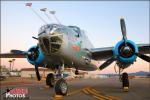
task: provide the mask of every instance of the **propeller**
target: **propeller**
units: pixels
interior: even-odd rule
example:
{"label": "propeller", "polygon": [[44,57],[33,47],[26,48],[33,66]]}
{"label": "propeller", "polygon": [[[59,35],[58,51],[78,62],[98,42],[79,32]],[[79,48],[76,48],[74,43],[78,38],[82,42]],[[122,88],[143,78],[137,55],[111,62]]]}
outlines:
{"label": "propeller", "polygon": [[136,55],[140,58],[148,62],[150,62],[150,57],[143,54],[137,53],[134,54]]}
{"label": "propeller", "polygon": [[115,62],[116,58],[114,57],[112,57],[110,58],[102,64],[99,68],[101,70],[105,68],[111,64],[111,62],[112,64],[114,60]]}
{"label": "propeller", "polygon": [[[123,57],[125,54],[125,57],[128,57],[128,54],[132,54],[133,51],[132,50],[129,46],[129,44],[128,46],[126,40],[127,42],[127,37],[126,33],[127,35],[126,31],[126,27],[125,22],[123,18],[121,18],[120,21],[121,29],[124,43],[124,45],[122,49],[123,50],[119,50],[122,51],[121,54]],[[101,70],[105,68],[111,64],[113,63],[113,61],[117,60],[118,57],[115,57],[113,56],[111,57],[104,62],[99,68]],[[150,62],[150,57],[143,54],[137,53],[133,53],[133,55],[135,55],[144,60],[145,61]]]}
{"label": "propeller", "polygon": [[126,43],[127,37],[126,33],[127,35],[126,31],[126,27],[125,22],[123,18],[121,18],[120,21],[121,29],[123,38],[125,45],[126,47],[127,45]]}
{"label": "propeller", "polygon": [[37,47],[33,49],[34,50],[28,53],[30,57],[31,57],[33,61],[37,61],[36,60],[39,54],[38,55],[38,51],[37,53],[39,47],[37,45]]}
{"label": "propeller", "polygon": [[42,80],[41,79],[38,66],[35,64],[35,70],[38,81]]}
{"label": "propeller", "polygon": [[36,63],[37,58],[39,54],[38,55],[39,52],[38,51],[39,47],[37,46],[38,47],[34,48],[30,51],[26,52],[27,51],[15,50],[11,50],[10,52],[14,54],[24,54],[28,56],[28,58],[29,56],[31,60],[34,61],[35,69],[36,75],[39,82],[41,79],[39,72],[38,65]]}
{"label": "propeller", "polygon": [[31,53],[31,55],[30,55],[34,61],[35,69],[37,80],[40,81],[41,79],[38,66],[37,67],[36,60],[38,55],[37,52],[39,47],[37,46]]}
{"label": "propeller", "polygon": [[27,52],[19,50],[11,50],[10,52],[14,54],[26,54]]}

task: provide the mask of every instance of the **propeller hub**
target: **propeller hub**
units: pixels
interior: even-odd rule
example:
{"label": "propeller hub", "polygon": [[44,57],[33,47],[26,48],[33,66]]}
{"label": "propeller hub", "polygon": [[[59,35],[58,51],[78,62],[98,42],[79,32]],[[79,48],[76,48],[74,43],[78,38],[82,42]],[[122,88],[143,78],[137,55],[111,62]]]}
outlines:
{"label": "propeller hub", "polygon": [[133,54],[134,48],[133,48],[129,46],[124,46],[120,47],[120,54],[121,56],[126,58],[132,56]]}
{"label": "propeller hub", "polygon": [[33,48],[29,50],[29,54],[31,55],[28,55],[28,58],[32,61],[36,61],[37,57],[38,59],[39,54],[38,47],[34,48]]}
{"label": "propeller hub", "polygon": [[38,46],[33,46],[28,50],[27,54],[27,58],[28,62],[34,65],[36,64],[38,64],[36,65],[41,64],[42,60],[43,62],[44,56],[42,52]]}

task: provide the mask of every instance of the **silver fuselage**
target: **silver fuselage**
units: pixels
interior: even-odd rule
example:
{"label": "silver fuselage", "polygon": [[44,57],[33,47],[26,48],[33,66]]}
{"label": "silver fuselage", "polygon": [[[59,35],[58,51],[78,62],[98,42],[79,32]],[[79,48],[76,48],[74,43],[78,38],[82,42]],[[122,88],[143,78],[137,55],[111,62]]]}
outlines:
{"label": "silver fuselage", "polygon": [[66,67],[76,67],[81,70],[83,70],[92,71],[97,69],[96,65],[93,65],[91,62],[91,55],[89,50],[93,47],[86,35],[82,32],[81,31],[78,27],[74,26],[67,26],[55,24],[47,24],[49,25],[42,26],[39,31],[38,38],[39,42],[39,46],[42,51],[44,55],[44,67],[51,68],[52,68],[59,65],[60,67],[63,63],[65,66]]}

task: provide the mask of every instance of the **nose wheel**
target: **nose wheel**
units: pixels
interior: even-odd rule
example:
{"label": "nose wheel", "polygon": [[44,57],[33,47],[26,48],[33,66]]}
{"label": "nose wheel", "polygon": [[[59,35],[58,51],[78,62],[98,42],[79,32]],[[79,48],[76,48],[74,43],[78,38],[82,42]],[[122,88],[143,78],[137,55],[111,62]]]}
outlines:
{"label": "nose wheel", "polygon": [[64,63],[63,65],[58,67],[58,72],[56,76],[59,76],[55,78],[57,78],[56,84],[55,82],[55,88],[54,86],[55,90],[56,95],[66,95],[68,90],[68,85],[66,81],[65,81],[63,77],[64,67]]}
{"label": "nose wheel", "polygon": [[123,90],[124,92],[128,92],[129,88],[129,83],[128,74],[127,73],[123,73],[122,76],[121,81],[122,79],[122,84]]}
{"label": "nose wheel", "polygon": [[58,80],[55,85],[55,93],[58,95],[66,95],[68,90],[68,86],[66,81],[62,78]]}
{"label": "nose wheel", "polygon": [[68,90],[68,86],[66,81],[62,78],[59,79],[59,77],[56,83],[55,85],[55,80],[54,74],[51,73],[47,75],[46,81],[46,85],[48,85],[50,87],[54,87],[55,86],[55,91],[56,95],[66,95]]}

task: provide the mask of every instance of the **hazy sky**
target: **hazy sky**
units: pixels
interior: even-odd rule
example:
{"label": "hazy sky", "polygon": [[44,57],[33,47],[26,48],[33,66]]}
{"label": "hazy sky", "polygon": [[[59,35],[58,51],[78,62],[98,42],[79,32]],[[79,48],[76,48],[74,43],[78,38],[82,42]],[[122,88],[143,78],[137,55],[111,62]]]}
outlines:
{"label": "hazy sky", "polygon": [[[122,37],[120,27],[120,17],[124,17],[126,22],[127,34],[128,38],[138,44],[143,43],[149,43],[149,1],[121,1],[123,2],[117,1],[105,1],[107,2],[101,1],[60,1],[34,1],[32,6],[41,16],[43,18],[49,23],[54,23],[56,22],[53,17],[52,20],[48,20],[48,18],[38,9],[46,7],[51,10],[56,10],[56,15],[63,25],[74,25],[78,26],[86,31],[89,38],[95,47],[103,47],[114,46]],[[2,1],[1,4],[1,52],[8,52],[12,49],[16,49],[27,50],[38,42],[30,37],[37,36],[38,32],[40,26],[44,24],[29,8],[25,7],[26,2],[22,1]],[[17,59],[15,63],[17,68],[26,67],[33,67],[24,59]],[[2,65],[9,65],[8,59],[2,59]],[[146,70],[148,71],[148,63],[142,62],[144,65],[142,70]],[[109,67],[111,68],[105,69],[106,72],[113,70],[113,67]],[[141,69],[137,67],[136,70],[141,70]]]}

